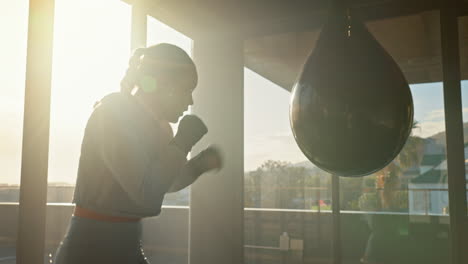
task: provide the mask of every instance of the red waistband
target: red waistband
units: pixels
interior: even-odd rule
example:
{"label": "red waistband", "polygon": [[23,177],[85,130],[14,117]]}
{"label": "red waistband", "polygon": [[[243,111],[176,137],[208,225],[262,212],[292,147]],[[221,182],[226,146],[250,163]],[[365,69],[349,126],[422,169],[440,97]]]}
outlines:
{"label": "red waistband", "polygon": [[92,210],[76,206],[73,215],[76,216],[91,219],[100,221],[115,222],[136,222],[141,220],[141,218],[127,217],[112,216],[99,213]]}

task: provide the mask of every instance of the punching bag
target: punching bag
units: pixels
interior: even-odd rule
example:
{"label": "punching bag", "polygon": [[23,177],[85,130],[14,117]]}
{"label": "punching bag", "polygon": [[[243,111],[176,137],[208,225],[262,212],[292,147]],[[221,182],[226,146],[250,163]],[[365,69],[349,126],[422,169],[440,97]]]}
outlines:
{"label": "punching bag", "polygon": [[368,175],[382,169],[398,155],[410,134],[413,121],[413,103],[410,88],[403,74],[396,63],[370,33],[362,22],[351,16],[343,9],[333,9],[328,21],[323,28],[315,48],[304,65],[302,71],[293,88],[290,109],[290,123],[296,141],[302,151],[309,160],[321,169],[340,176],[355,177]]}

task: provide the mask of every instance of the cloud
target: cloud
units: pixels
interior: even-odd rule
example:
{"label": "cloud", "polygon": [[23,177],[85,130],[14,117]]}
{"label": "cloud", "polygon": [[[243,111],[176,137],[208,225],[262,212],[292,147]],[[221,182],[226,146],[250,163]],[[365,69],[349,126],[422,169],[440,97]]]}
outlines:
{"label": "cloud", "polygon": [[[419,128],[413,130],[413,134],[417,136],[424,137],[429,137],[440,132],[445,131],[445,114],[444,109],[436,109],[426,114],[422,120],[417,120],[419,123]],[[468,120],[468,107],[462,109],[464,123]]]}
{"label": "cloud", "polygon": [[259,136],[260,135],[252,136],[245,135],[245,146],[244,150],[245,156],[245,162],[244,166],[246,171],[253,170],[260,166],[264,162],[267,160],[279,160],[294,163],[300,162],[306,160],[306,158],[299,148],[291,132],[280,132],[275,134]]}
{"label": "cloud", "polygon": [[444,120],[445,118],[445,116],[444,109],[438,109],[430,112],[425,116],[421,122],[432,121],[437,121]]}
{"label": "cloud", "polygon": [[419,128],[417,128],[413,130],[413,134],[416,136],[422,137],[424,138],[432,136],[440,132],[445,131],[445,122],[443,121],[428,121],[426,122],[422,122],[419,124]]}

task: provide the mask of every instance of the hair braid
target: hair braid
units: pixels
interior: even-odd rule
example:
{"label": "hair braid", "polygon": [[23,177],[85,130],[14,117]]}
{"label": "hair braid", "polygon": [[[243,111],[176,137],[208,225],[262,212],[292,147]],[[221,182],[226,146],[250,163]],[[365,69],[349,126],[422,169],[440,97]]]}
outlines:
{"label": "hair braid", "polygon": [[138,69],[141,63],[141,58],[144,54],[146,50],[146,48],[138,48],[136,49],[135,49],[129,61],[129,65],[125,75],[120,84],[121,86],[121,92],[130,93],[131,93],[133,89],[135,86],[138,76]]}

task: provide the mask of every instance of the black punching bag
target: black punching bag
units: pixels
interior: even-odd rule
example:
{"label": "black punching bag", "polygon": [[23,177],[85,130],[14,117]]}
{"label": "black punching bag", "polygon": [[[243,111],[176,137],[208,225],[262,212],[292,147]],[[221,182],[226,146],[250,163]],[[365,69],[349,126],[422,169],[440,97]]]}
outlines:
{"label": "black punching bag", "polygon": [[323,28],[315,48],[307,60],[299,77],[293,88],[290,110],[290,122],[297,144],[309,160],[321,169],[340,176],[355,177],[368,175],[382,169],[396,157],[404,145],[412,129],[413,117],[413,103],[410,88],[397,64],[369,32],[363,23],[339,10],[334,9],[327,23]]}

